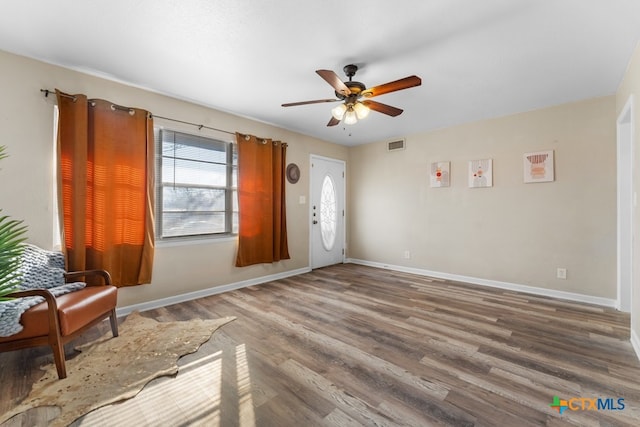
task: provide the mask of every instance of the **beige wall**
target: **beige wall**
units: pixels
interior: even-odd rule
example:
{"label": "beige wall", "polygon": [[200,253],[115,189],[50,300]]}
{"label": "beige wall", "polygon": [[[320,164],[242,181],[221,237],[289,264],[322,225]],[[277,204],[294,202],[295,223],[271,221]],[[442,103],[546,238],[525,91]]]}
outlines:
{"label": "beige wall", "polygon": [[[640,105],[637,104],[640,102],[640,42],[636,47],[635,51],[631,59],[626,73],[617,93],[616,100],[616,112],[618,116],[621,113],[630,96],[633,96],[634,108],[634,114],[632,119],[635,129],[633,136],[634,145],[633,149],[634,155],[633,166],[640,164]],[[639,338],[640,334],[640,273],[640,259],[637,254],[640,254],[640,214],[637,209],[634,209],[633,226],[633,246],[634,260],[633,265],[634,277],[632,287],[632,313],[631,317],[632,329]],[[640,176],[636,167],[634,167],[633,175],[633,191],[637,193],[640,188]]]}
{"label": "beige wall", "polygon": [[[288,141],[288,161],[300,164],[303,178],[295,185],[287,184],[289,242],[293,259],[281,263],[234,269],[235,239],[157,248],[153,284],[120,290],[120,307],[308,267],[308,206],[297,203],[302,194],[309,200],[309,154],[347,160],[348,258],[570,292],[611,299],[616,299],[615,125],[616,97],[606,97],[407,137],[407,150],[387,153],[385,142],[367,144],[350,149],[207,108],[0,51],[0,93],[4,94],[0,109],[0,143],[8,146],[10,157],[0,164],[0,209],[16,218],[24,219],[29,228],[29,241],[44,247],[51,247],[53,230],[52,161],[52,120],[54,100],[43,98],[40,88],[56,88],[146,109],[154,114]],[[522,157],[523,152],[554,149],[556,158],[556,182],[545,184],[523,184]],[[468,189],[466,175],[468,159],[494,158],[494,188]],[[429,188],[429,164],[434,161],[451,161],[452,185],[448,188]],[[568,280],[556,280],[556,267],[568,268]],[[402,258],[405,250],[412,252],[409,260]]]}
{"label": "beige wall", "polygon": [[[350,258],[410,268],[562,291],[616,300],[616,181],[615,96],[609,96],[406,137],[405,151],[387,152],[385,141],[351,148],[349,168],[350,192],[349,201],[350,234],[348,252]],[[540,150],[555,150],[555,183],[523,184],[523,153]],[[493,188],[468,188],[467,171],[468,160],[493,158]],[[429,188],[429,164],[436,161],[451,161],[451,186],[447,188]],[[557,267],[567,268],[567,280],[556,279]],[[405,250],[411,251],[411,259],[402,258]]]}
{"label": "beige wall", "polygon": [[237,240],[231,239],[175,246],[161,246],[157,247],[152,285],[120,289],[119,307],[127,306],[218,286],[309,267],[308,206],[299,204],[299,196],[304,195],[308,199],[309,180],[308,175],[310,153],[346,160],[348,152],[347,148],[225,113],[117,83],[0,51],[0,68],[2,75],[0,82],[0,144],[7,146],[10,157],[0,163],[0,207],[5,213],[28,224],[28,241],[49,249],[53,241],[53,201],[51,180],[53,159],[53,117],[54,99],[44,97],[39,90],[58,88],[69,93],[83,93],[92,98],[103,98],[119,104],[146,109],[157,115],[179,119],[231,131],[238,131],[289,142],[288,162],[296,162],[303,172],[300,180],[296,185],[286,184],[289,245],[292,259],[271,265],[263,265],[241,268],[233,267]]}

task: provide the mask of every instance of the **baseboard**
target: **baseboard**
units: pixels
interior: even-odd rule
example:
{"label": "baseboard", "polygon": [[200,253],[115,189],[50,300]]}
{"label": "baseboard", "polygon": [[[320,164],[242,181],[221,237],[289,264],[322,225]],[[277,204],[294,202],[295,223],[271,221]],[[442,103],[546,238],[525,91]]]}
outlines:
{"label": "baseboard", "polygon": [[234,283],[217,286],[201,290],[169,297],[133,305],[122,307],[116,309],[116,315],[119,317],[125,316],[134,311],[140,311],[140,312],[175,304],[222,293],[268,282],[306,273],[311,271],[311,267],[307,267],[298,269],[256,278]]}
{"label": "baseboard", "polygon": [[[616,300],[542,288],[505,282],[447,273],[375,262],[357,259],[347,258],[345,262],[425,276],[468,283],[544,296],[616,308]],[[260,277],[239,282],[232,283],[174,296],[133,305],[117,308],[117,317],[125,316],[134,311],[145,311],[170,305],[226,292],[310,272],[310,267],[303,268]],[[640,338],[632,333],[632,343],[640,359]]]}
{"label": "baseboard", "polygon": [[467,276],[439,272],[422,269],[400,266],[349,258],[345,262],[409,273],[436,278],[462,282],[520,292],[549,297],[615,308],[617,303],[615,299],[611,299],[548,289],[506,282],[478,278]]}

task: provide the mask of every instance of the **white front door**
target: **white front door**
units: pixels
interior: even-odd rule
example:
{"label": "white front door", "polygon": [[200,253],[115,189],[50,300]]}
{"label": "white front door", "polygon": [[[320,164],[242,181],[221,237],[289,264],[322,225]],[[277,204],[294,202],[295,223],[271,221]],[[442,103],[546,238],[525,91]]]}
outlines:
{"label": "white front door", "polygon": [[310,198],[311,234],[310,252],[311,268],[318,268],[344,262],[345,232],[345,161],[311,155],[311,194]]}

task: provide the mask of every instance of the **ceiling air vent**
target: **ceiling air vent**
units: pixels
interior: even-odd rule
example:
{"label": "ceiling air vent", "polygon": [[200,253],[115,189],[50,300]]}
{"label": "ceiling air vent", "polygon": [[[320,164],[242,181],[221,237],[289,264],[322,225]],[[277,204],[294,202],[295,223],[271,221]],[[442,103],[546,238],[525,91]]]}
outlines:
{"label": "ceiling air vent", "polygon": [[402,139],[401,140],[391,141],[387,143],[388,145],[388,151],[404,150],[405,148],[405,141],[406,140]]}

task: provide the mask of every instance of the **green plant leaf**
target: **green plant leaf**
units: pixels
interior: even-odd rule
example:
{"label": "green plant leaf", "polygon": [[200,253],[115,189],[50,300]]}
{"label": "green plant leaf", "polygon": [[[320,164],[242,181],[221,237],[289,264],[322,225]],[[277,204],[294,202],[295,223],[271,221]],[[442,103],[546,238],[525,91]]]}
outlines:
{"label": "green plant leaf", "polygon": [[[18,270],[20,265],[20,258],[24,248],[22,244],[26,239],[25,235],[27,228],[21,221],[15,220],[3,214],[0,218],[0,301],[7,300],[3,296],[15,291],[21,280]],[[7,157],[5,146],[0,146],[0,160]]]}
{"label": "green plant leaf", "polygon": [[22,279],[17,272],[20,264],[20,256],[23,250],[22,242],[25,241],[26,226],[22,225],[22,221],[12,220],[9,216],[4,215],[0,217],[0,296],[13,292]]}

